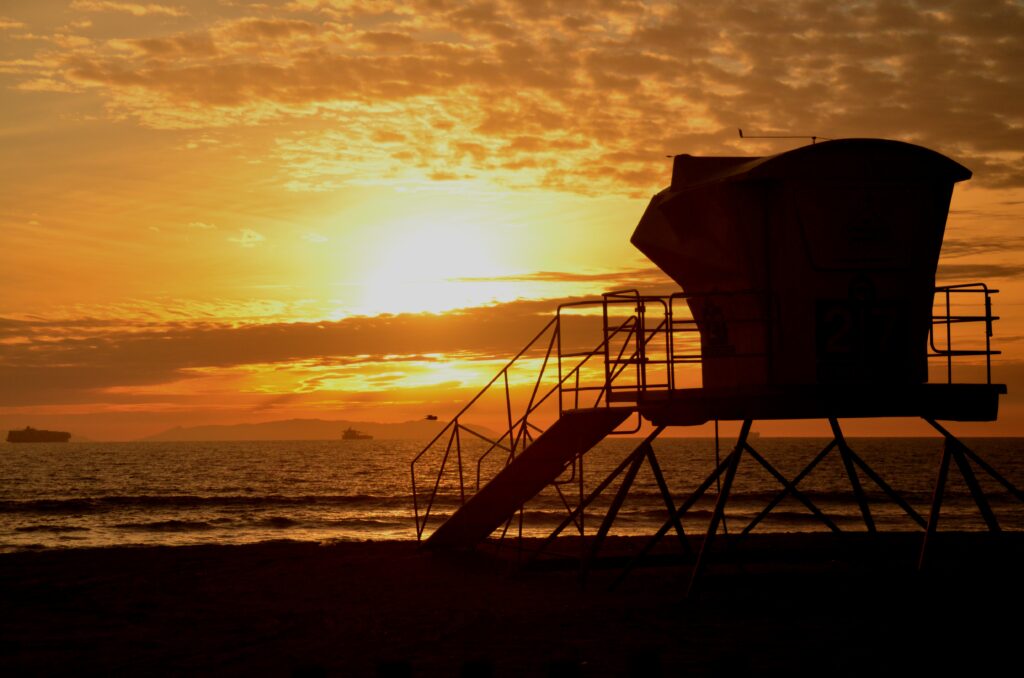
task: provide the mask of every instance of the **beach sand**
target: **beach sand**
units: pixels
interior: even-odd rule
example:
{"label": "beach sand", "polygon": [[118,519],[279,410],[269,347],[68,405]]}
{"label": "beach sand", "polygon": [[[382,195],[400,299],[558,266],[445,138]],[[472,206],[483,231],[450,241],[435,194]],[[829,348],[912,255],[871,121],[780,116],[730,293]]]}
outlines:
{"label": "beach sand", "polygon": [[[921,534],[854,535],[843,542],[829,535],[758,535],[735,549],[716,541],[716,556],[694,599],[684,599],[690,568],[677,564],[637,569],[616,590],[607,590],[622,562],[611,558],[592,570],[584,588],[576,569],[550,561],[534,569],[517,568],[514,542],[495,555],[492,548],[458,554],[433,554],[409,542],[313,543],[273,542],[252,545],[64,550],[0,554],[0,673],[7,675],[69,673],[481,676],[589,675],[854,675],[995,674],[1003,664],[1020,666],[1020,616],[1024,595],[1019,573],[1024,562],[1024,534],[939,534],[928,570],[919,574],[914,567]],[[622,556],[636,550],[639,541],[623,538],[610,541],[605,554]],[[578,552],[578,542],[559,541],[557,550]],[[666,540],[665,553],[678,546]]]}

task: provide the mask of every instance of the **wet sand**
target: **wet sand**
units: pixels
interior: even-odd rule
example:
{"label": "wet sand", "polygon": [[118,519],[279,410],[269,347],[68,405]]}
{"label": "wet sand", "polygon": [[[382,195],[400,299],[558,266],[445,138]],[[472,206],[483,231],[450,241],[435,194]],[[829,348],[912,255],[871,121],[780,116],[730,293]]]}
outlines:
{"label": "wet sand", "polygon": [[[716,541],[716,556],[695,598],[684,598],[690,569],[666,554],[658,566],[637,569],[616,590],[607,590],[623,559],[600,561],[582,587],[577,568],[554,560],[532,570],[515,567],[515,549],[444,555],[428,553],[407,542],[316,544],[279,541],[254,545],[70,550],[0,554],[0,672],[4,674],[99,673],[454,676],[593,675],[922,675],[927,672],[987,675],[1019,662],[1020,611],[1024,602],[1024,533],[1004,534],[940,534],[925,573],[914,569],[921,535],[856,535],[842,542],[829,535],[760,535],[735,548]],[[611,540],[604,554],[625,557],[639,546],[634,539]],[[558,550],[578,553],[579,544],[564,540]],[[674,553],[678,545],[666,541],[664,553]]]}

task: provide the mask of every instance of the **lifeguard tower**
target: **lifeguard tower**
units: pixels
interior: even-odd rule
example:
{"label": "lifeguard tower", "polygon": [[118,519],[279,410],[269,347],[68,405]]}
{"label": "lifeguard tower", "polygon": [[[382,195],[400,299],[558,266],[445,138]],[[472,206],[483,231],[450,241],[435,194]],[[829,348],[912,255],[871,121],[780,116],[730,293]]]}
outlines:
{"label": "lifeguard tower", "polygon": [[[1005,386],[991,382],[992,290],[982,283],[936,287],[935,277],[953,187],[971,176],[970,170],[933,151],[906,143],[869,138],[821,142],[768,157],[674,157],[671,185],[653,197],[633,235],[632,243],[682,288],[675,294],[653,297],[634,290],[605,293],[598,299],[562,305],[548,324],[414,460],[411,467],[417,534],[431,548],[469,548],[498,531],[504,537],[522,505],[551,483],[566,506],[567,517],[544,544],[573,524],[582,535],[584,509],[622,478],[591,544],[595,556],[644,461],[650,465],[667,507],[668,517],[644,552],[671,530],[689,548],[680,520],[713,484],[721,485],[692,576],[696,581],[721,521],[741,457],[751,457],[780,483],[779,493],[743,531],[746,535],[786,496],[797,500],[834,532],[839,529],[797,486],[824,457],[837,452],[868,532],[876,529],[862,483],[871,481],[922,529],[921,564],[938,520],[950,462],[954,461],[990,530],[1000,528],[973,471],[971,461],[1023,501],[1023,494],[951,433],[940,421],[994,421]],[[839,424],[840,418],[920,417],[945,438],[930,515],[922,516],[850,447]],[[650,443],[668,427],[697,426],[712,421],[741,421],[737,444],[688,496],[675,496],[667,486]],[[788,479],[752,446],[749,434],[754,420],[827,419],[834,439],[798,474]],[[644,440],[588,494],[583,493],[583,461],[587,452],[609,434],[646,432]],[[507,429],[498,438],[483,435],[469,423],[475,406],[491,393],[505,396]],[[509,375],[526,364],[540,369],[530,395],[515,413]],[[568,337],[570,316],[597,334],[593,349],[579,350]],[[430,532],[429,525],[438,496],[455,497],[450,515]],[[977,370],[973,383],[957,383],[953,367],[958,360],[973,360]],[[469,437],[486,441],[476,460],[466,460],[463,441]],[[558,411],[543,424],[539,412],[555,403]]]}

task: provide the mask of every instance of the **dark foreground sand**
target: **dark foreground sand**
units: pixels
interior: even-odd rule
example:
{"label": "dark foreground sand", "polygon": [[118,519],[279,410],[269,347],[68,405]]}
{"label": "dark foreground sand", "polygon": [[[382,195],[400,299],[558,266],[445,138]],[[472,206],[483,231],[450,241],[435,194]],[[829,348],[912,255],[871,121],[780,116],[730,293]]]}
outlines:
{"label": "dark foreground sand", "polygon": [[[496,557],[487,551],[445,556],[422,552],[413,543],[377,542],[325,545],[285,542],[240,546],[74,550],[0,555],[0,674],[194,674],[519,676],[524,675],[943,675],[1017,675],[1022,658],[1024,533],[993,537],[985,534],[940,534],[930,569],[919,575],[913,568],[920,535],[858,536],[844,545],[828,535],[760,536],[730,554],[721,551],[695,600],[683,599],[689,570],[685,565],[650,567],[634,572],[618,590],[607,591],[616,568],[594,570],[585,589],[579,586],[576,569],[550,567],[526,571],[511,567],[508,548]],[[623,539],[611,544],[611,554],[635,550],[636,542]],[[560,550],[578,548],[566,541]]]}

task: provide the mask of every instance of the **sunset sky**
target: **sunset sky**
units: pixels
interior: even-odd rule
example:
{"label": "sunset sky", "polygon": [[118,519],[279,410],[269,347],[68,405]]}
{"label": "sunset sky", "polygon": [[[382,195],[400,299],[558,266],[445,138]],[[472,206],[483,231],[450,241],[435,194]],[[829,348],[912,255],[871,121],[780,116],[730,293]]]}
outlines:
{"label": "sunset sky", "polygon": [[801,143],[740,140],[736,131],[901,139],[934,149],[973,169],[974,179],[956,187],[939,273],[940,282],[986,281],[998,289],[995,380],[1010,384],[1000,423],[963,432],[1024,435],[1024,20],[1024,2],[1013,0],[833,2],[564,0],[491,2],[316,0],[256,3],[233,1],[0,0],[0,428],[55,427],[99,440],[130,440],[178,425],[253,422],[300,417],[395,421],[450,415],[542,326],[559,301],[628,286],[662,293],[672,287],[628,241],[651,195],[669,182],[671,153],[762,155]]}

